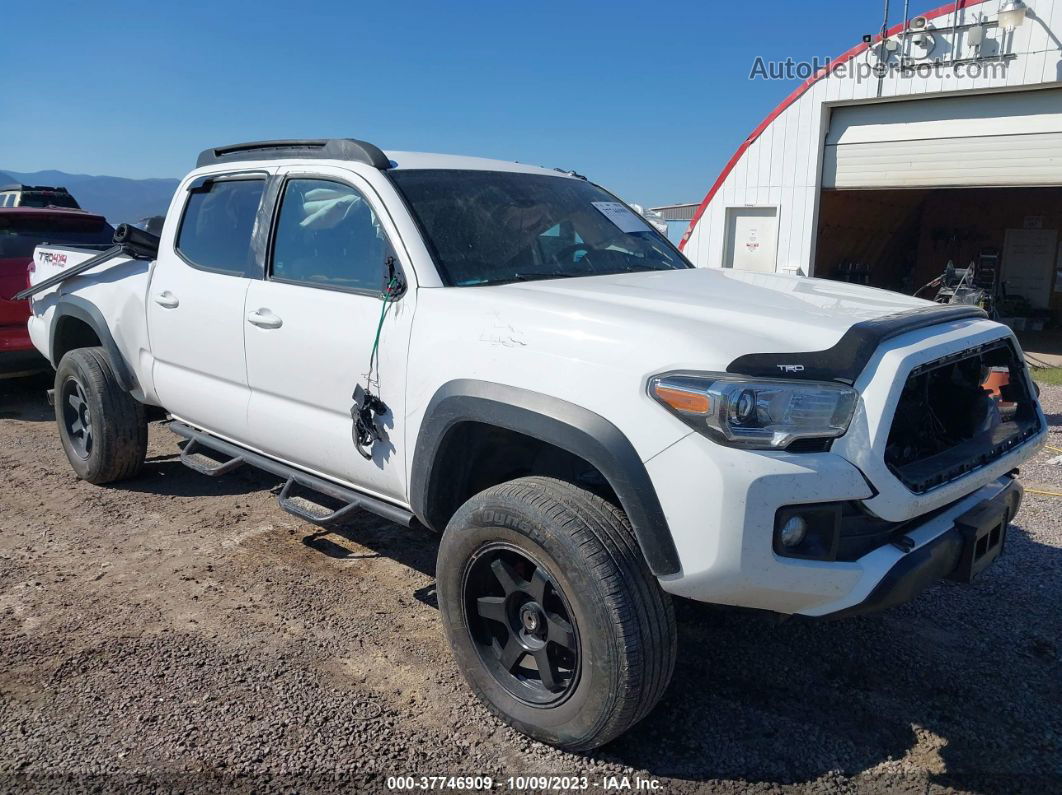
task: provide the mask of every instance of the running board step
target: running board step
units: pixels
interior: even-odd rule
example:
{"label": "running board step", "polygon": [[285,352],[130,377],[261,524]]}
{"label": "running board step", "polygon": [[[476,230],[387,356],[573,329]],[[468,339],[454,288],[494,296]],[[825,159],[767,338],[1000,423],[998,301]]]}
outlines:
{"label": "running board step", "polygon": [[245,463],[243,457],[232,457],[227,460],[219,460],[207,454],[210,449],[205,447],[197,439],[190,439],[180,453],[181,462],[195,471],[208,476],[214,477],[226,474],[240,467]]}
{"label": "running board step", "polygon": [[312,487],[308,487],[294,477],[289,477],[277,498],[279,507],[289,513],[299,518],[322,527],[341,522],[362,509],[361,499],[357,499],[332,510],[308,497],[292,493],[295,486],[312,491]]}
{"label": "running board step", "polygon": [[[283,478],[286,482],[278,497],[280,507],[294,516],[317,525],[329,524],[346,519],[359,508],[406,527],[412,526],[415,518],[411,511],[373,496],[309,473],[216,437],[176,420],[168,425],[171,431],[189,441],[181,455],[181,461],[196,471],[213,476],[219,475],[246,464]],[[340,504],[339,508],[334,510],[294,492],[296,488],[318,494]],[[220,461],[210,456],[216,455],[227,456],[230,460]],[[200,462],[199,456],[207,460]]]}

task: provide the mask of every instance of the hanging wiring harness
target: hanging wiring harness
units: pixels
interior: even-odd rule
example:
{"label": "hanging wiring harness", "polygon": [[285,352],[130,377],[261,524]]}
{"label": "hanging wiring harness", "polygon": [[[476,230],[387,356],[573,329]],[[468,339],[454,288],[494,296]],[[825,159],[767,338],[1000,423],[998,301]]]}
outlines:
{"label": "hanging wiring harness", "polygon": [[388,413],[389,409],[379,396],[372,391],[374,387],[379,388],[379,344],[385,319],[391,306],[403,292],[404,285],[395,268],[393,259],[389,258],[388,263],[390,277],[384,292],[380,316],[370,355],[365,385],[358,384],[352,395],[353,404],[350,411],[353,422],[352,437],[356,448],[361,456],[367,460],[371,460],[374,445],[383,439],[383,432],[379,423],[379,418]]}

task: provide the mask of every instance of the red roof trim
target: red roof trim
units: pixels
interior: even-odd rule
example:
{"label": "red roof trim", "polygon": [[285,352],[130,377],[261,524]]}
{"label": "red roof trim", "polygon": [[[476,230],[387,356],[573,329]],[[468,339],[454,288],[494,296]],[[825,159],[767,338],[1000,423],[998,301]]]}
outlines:
{"label": "red roof trim", "polygon": [[[829,66],[812,75],[801,84],[788,96],[755,128],[730,159],[698,207],[678,247],[683,250],[705,210],[735,166],[751,145],[777,117],[798,100],[809,88],[836,68],[866,51],[871,45],[880,41],[882,37],[879,33],[870,43],[862,42],[830,62]],[[981,4],[987,0],[956,0],[920,15],[929,20]],[[886,31],[886,37],[890,37],[902,31],[905,23],[899,23]]]}

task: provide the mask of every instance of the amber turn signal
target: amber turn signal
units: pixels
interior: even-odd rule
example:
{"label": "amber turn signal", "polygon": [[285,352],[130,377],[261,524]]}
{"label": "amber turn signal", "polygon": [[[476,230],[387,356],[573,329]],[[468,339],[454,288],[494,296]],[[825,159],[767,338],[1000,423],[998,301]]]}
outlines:
{"label": "amber turn signal", "polygon": [[656,383],[652,387],[655,397],[673,409],[688,414],[706,415],[711,412],[711,397],[701,392],[690,391]]}

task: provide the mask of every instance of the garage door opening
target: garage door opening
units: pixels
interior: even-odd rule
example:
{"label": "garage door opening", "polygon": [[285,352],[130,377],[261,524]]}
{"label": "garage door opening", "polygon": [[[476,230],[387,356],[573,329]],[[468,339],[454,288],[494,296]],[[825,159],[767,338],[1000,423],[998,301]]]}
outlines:
{"label": "garage door opening", "polygon": [[[1062,89],[1054,87],[1035,90],[986,92],[947,97],[910,99],[837,106],[831,110],[823,151],[819,221],[813,271],[816,275],[894,290],[944,302],[977,303],[1024,336],[1062,327],[1062,251]],[[1062,339],[1037,347],[1062,353]]]}
{"label": "garage door opening", "polygon": [[[937,298],[943,285],[932,284],[952,266],[952,287],[962,276],[962,270],[974,264],[977,288],[985,290],[986,308],[1017,331],[1032,334],[1059,328],[1062,317],[1062,187],[936,188],[863,190],[822,190],[813,275],[903,292],[930,299]],[[1047,341],[1048,347],[1062,347],[1053,341]]]}

